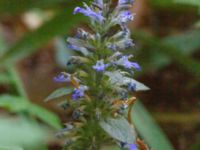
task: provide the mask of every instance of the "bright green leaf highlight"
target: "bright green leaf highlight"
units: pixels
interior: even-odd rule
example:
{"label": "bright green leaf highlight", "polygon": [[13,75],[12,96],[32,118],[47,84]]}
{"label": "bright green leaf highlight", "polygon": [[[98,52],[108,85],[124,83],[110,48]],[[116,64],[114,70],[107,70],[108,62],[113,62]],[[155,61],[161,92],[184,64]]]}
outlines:
{"label": "bright green leaf highlight", "polygon": [[151,116],[140,102],[137,101],[134,106],[133,108],[132,115],[133,124],[135,125],[136,129],[139,133],[139,134],[150,147],[155,150],[174,150],[174,149],[169,141],[163,132],[153,119]]}

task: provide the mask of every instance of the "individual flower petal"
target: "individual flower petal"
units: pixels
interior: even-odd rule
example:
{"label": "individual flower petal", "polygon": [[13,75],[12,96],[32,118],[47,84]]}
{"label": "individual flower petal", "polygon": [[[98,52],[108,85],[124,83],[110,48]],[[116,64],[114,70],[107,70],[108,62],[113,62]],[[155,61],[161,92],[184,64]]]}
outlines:
{"label": "individual flower petal", "polygon": [[138,63],[134,62],[132,62],[128,60],[130,56],[123,56],[116,62],[115,62],[117,65],[121,65],[125,67],[126,69],[130,69],[133,68],[139,71],[140,69],[141,71],[140,65],[139,67]]}
{"label": "individual flower petal", "polygon": [[122,11],[119,15],[119,22],[122,23],[126,23],[133,20],[134,18],[131,12],[129,11]]}
{"label": "individual flower petal", "polygon": [[84,93],[86,89],[87,91],[87,87],[85,86],[80,86],[79,88],[75,88],[72,95],[72,99],[74,100],[78,100],[80,98],[84,97]]}
{"label": "individual flower petal", "polygon": [[53,78],[55,82],[70,82],[71,78],[71,75],[67,73],[61,73],[61,74]]}
{"label": "individual flower petal", "polygon": [[97,61],[97,62],[93,67],[93,69],[97,71],[97,72],[101,72],[105,71],[105,69],[110,65],[108,64],[104,64],[104,60],[101,60]]}
{"label": "individual flower petal", "polygon": [[134,92],[136,89],[136,84],[132,82],[131,82],[129,83],[128,84],[128,90]]}
{"label": "individual flower petal", "polygon": [[104,18],[105,19],[102,15],[100,11],[98,12],[93,11],[92,9],[85,4],[85,8],[77,7],[74,9],[74,14],[80,13],[84,14],[84,15],[89,17],[93,20],[99,22],[103,22]]}
{"label": "individual flower petal", "polygon": [[137,148],[136,144],[130,144],[129,146],[129,150],[137,150]]}

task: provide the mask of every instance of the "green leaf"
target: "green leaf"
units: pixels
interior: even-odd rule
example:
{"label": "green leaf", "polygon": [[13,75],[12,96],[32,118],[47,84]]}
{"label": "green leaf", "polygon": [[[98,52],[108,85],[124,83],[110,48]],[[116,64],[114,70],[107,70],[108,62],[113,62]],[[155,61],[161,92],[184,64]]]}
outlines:
{"label": "green leaf", "polygon": [[130,143],[130,144],[135,142],[136,138],[136,134],[133,128],[134,127],[131,127],[127,120],[124,118],[114,119],[110,118],[106,120],[103,120],[100,122],[100,126],[113,138],[118,140],[122,142]]}
{"label": "green leaf", "polygon": [[169,141],[161,129],[154,120],[151,116],[147,111],[143,105],[138,101],[137,101],[134,106],[132,112],[132,116],[133,124],[135,125],[136,129],[139,133],[139,134],[152,149],[159,150],[174,150],[174,149]]}
{"label": "green leaf", "polygon": [[200,20],[199,20],[195,23],[195,27],[200,28]]}
{"label": "green leaf", "polygon": [[[185,54],[180,49],[176,48],[176,46],[172,44],[171,45],[166,43],[164,40],[161,40],[158,38],[143,32],[139,31],[134,31],[134,35],[136,39],[141,41],[150,48],[160,54],[163,58],[167,58],[171,60],[167,62],[169,63],[164,63],[164,65],[158,65],[159,67],[163,67],[168,64],[173,60],[174,61],[178,64],[182,66],[182,68],[183,68],[193,75],[199,79],[200,73],[200,62]],[[159,69],[154,66],[151,66],[151,68],[154,69]],[[187,41],[188,44],[191,41]],[[156,68],[152,68],[152,67],[154,67]],[[148,69],[148,64],[147,67]],[[194,47],[196,47],[195,45]],[[142,56],[141,58],[143,58]],[[148,62],[149,64],[149,61]]]}
{"label": "green leaf", "polygon": [[175,2],[183,4],[187,4],[196,6],[200,6],[200,1],[198,0],[175,0]]}
{"label": "green leaf", "polygon": [[120,146],[116,146],[112,145],[114,146],[104,146],[100,149],[103,150],[122,150],[118,147]]}
{"label": "green leaf", "polygon": [[109,76],[111,84],[115,85],[117,88],[117,86],[120,87],[118,86],[128,85],[128,83],[132,82],[136,84],[136,91],[142,91],[149,90],[149,88],[143,84],[133,79],[126,76],[125,77],[125,73],[118,70],[119,71],[109,72],[104,73],[108,76]]}
{"label": "green leaf", "polygon": [[[13,63],[22,58],[34,52],[39,48],[42,46],[44,46],[47,42],[51,40],[56,36],[64,35],[68,34],[71,30],[71,28],[81,21],[81,19],[78,14],[77,16],[73,15],[73,8],[75,7],[71,7],[62,11],[61,11],[55,15],[55,17],[45,23],[39,28],[35,31],[29,32],[23,37],[2,56],[0,57],[2,64],[6,65],[9,63]],[[66,21],[69,19],[70,17],[70,21]]]}
{"label": "green leaf", "polygon": [[169,6],[171,6],[172,8],[173,3],[174,5],[173,0],[150,0],[150,2],[153,6],[160,7],[165,7],[165,8]]}
{"label": "green leaf", "polygon": [[38,0],[40,1],[36,0],[15,0],[9,1],[5,0],[1,0],[0,3],[0,14],[7,13],[5,14],[9,13],[14,14],[20,13],[26,11],[30,9],[37,8],[48,8],[53,6],[54,8],[57,4],[57,6],[63,2],[67,2],[63,0]]}
{"label": "green leaf", "polygon": [[5,43],[5,41],[2,35],[3,35],[2,32],[2,27],[0,25],[0,56],[4,53],[7,47]]}
{"label": "green leaf", "polygon": [[0,117],[0,147],[16,148],[19,147],[18,149],[21,147],[29,147],[27,148],[33,147],[37,147],[42,144],[43,144],[51,139],[50,133],[49,130],[48,130],[42,126],[40,126],[34,122],[27,120],[17,118],[13,119],[9,119],[4,117]]}
{"label": "green leaf", "polygon": [[2,107],[10,111],[11,112],[17,113],[25,111],[29,109],[29,102],[24,99],[20,97],[7,95],[1,95],[0,98],[0,107]]}
{"label": "green leaf", "polygon": [[200,35],[200,30],[192,30],[194,31],[189,31],[184,33],[171,36],[169,36],[163,39],[163,43],[174,46],[175,47],[182,53],[187,55],[190,54],[191,54],[200,48],[200,41],[199,43]]}
{"label": "green leaf", "polygon": [[7,84],[12,82],[11,78],[7,73],[1,72],[0,73],[0,84]]}
{"label": "green leaf", "polygon": [[40,106],[32,104],[30,107],[30,108],[29,112],[33,115],[38,117],[36,118],[38,118],[55,129],[57,129],[55,130],[61,129],[61,123],[59,117],[53,113],[45,109]]}
{"label": "green leaf", "polygon": [[54,99],[64,96],[71,94],[73,90],[72,88],[67,88],[63,87],[65,88],[60,88],[56,90],[45,99],[46,102],[51,100]]}
{"label": "green leaf", "polygon": [[21,97],[14,96],[8,95],[4,95],[0,96],[0,107],[1,107],[10,111],[11,112],[16,113],[20,113],[24,112],[29,114],[35,116],[45,123],[56,129],[60,129],[61,128],[61,124],[59,118],[53,113],[41,107],[31,103],[25,99]]}
{"label": "green leaf", "polygon": [[25,150],[23,148],[14,146],[1,146],[0,144],[0,150]]}

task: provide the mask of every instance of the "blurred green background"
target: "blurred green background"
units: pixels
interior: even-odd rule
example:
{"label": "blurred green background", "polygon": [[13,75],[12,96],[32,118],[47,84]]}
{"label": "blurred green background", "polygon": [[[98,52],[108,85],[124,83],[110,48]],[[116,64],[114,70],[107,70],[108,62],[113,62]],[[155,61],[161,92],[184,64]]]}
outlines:
{"label": "blurred green background", "polygon": [[[53,76],[65,69],[66,63],[71,53],[67,48],[65,43],[66,37],[74,34],[77,27],[86,27],[85,23],[87,19],[80,15],[73,16],[72,12],[74,7],[83,3],[79,0],[0,0],[0,114],[0,150],[60,150],[62,143],[54,137],[55,132],[62,127],[61,122],[67,121],[67,112],[62,111],[55,102],[47,103],[43,101],[51,92],[59,86],[52,81]],[[135,78],[148,86],[151,90],[146,92],[137,93],[138,101],[134,107],[133,112],[133,120],[140,137],[154,150],[200,150],[200,60],[200,0],[136,0],[135,4],[132,10],[136,14],[134,22],[130,24],[132,35],[136,45],[133,51],[135,57],[142,67],[142,72],[135,74]],[[113,150],[116,148],[106,146],[102,149]]]}

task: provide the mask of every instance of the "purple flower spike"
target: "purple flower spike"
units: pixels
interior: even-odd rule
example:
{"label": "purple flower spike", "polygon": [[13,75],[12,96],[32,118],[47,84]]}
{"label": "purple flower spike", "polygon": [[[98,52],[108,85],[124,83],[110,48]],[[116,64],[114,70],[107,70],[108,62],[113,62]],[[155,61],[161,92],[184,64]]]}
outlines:
{"label": "purple flower spike", "polygon": [[71,75],[67,73],[61,73],[61,74],[53,78],[55,82],[70,82],[71,78]]}
{"label": "purple flower spike", "polygon": [[83,97],[84,95],[85,90],[87,90],[87,87],[85,86],[80,86],[79,88],[75,88],[73,93],[72,96],[73,101],[74,100],[78,100],[78,99]]}
{"label": "purple flower spike", "polygon": [[94,67],[92,68],[98,72],[102,72],[106,70],[105,69],[110,65],[108,64],[104,64],[104,60],[101,60],[97,61],[96,65],[92,66]]}
{"label": "purple flower spike", "polygon": [[136,144],[130,144],[129,146],[129,150],[137,150],[137,148]]}
{"label": "purple flower spike", "polygon": [[119,15],[119,19],[120,23],[126,23],[133,20],[134,18],[131,12],[129,11],[122,11]]}
{"label": "purple flower spike", "polygon": [[85,7],[87,8],[76,7],[74,10],[74,14],[80,13],[84,14],[84,15],[89,17],[93,20],[101,23],[105,19],[102,15],[101,12],[96,12],[94,11],[89,7],[85,4]]}

